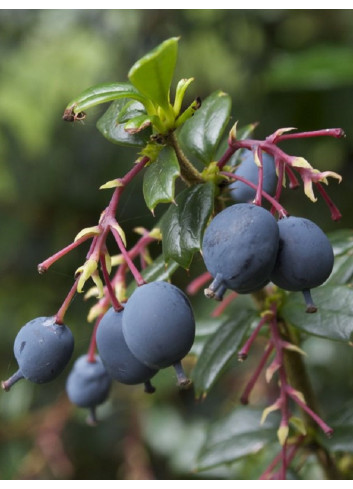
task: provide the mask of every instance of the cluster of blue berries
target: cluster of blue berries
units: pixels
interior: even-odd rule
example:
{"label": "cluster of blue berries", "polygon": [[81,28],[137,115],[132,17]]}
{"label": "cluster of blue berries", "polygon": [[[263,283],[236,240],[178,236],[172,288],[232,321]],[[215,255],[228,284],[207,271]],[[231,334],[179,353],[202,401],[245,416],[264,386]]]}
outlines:
{"label": "cluster of blue berries", "polygon": [[[205,291],[206,296],[221,300],[226,290],[230,289],[242,294],[255,292],[271,282],[286,291],[303,291],[308,313],[317,311],[309,290],[325,282],[331,273],[334,261],[333,249],[324,232],[313,222],[305,218],[290,216],[277,221],[271,213],[262,207],[249,203],[255,196],[255,190],[242,182],[237,181],[230,185],[230,195],[237,203],[226,208],[212,220],[204,235],[202,249],[205,265],[214,279],[210,286]],[[251,151],[248,151],[234,174],[243,177],[257,185],[258,173]],[[276,188],[276,176],[273,158],[264,153],[263,158],[264,180],[264,190],[271,195]]]}
{"label": "cluster of blue berries", "polygon": [[[164,281],[156,281],[138,287],[133,293],[122,310],[116,311],[112,308],[107,311],[100,321],[96,334],[98,354],[91,360],[88,355],[83,355],[76,360],[66,382],[66,390],[70,401],[81,407],[89,408],[90,412],[88,422],[92,424],[96,423],[95,408],[107,399],[113,379],[129,385],[144,383],[146,392],[153,393],[154,389],[150,380],[159,370],[174,365],[180,386],[190,383],[182,370],[181,361],[191,349],[195,335],[195,321],[191,305],[187,297],[178,287]],[[31,321],[21,328],[14,342],[14,353],[19,366],[18,371],[6,381],[2,382],[2,387],[8,391],[16,381],[24,378],[39,384],[53,380],[61,373],[70,360],[74,347],[74,340],[71,332],[67,326],[55,323],[55,317],[40,317]]]}
{"label": "cluster of blue berries", "polygon": [[[191,305],[185,294],[177,287],[169,283],[161,281],[156,281],[141,286],[136,289],[127,302],[124,309],[120,311],[115,311],[111,308],[103,317],[97,329],[97,347],[103,362],[112,377],[122,383],[129,384],[147,383],[147,390],[151,389],[149,381],[160,369],[172,366],[177,366],[177,373],[179,364],[192,347],[195,335],[195,321]],[[182,384],[184,379],[179,379]]]}
{"label": "cluster of blue berries", "polygon": [[[207,296],[221,300],[227,288],[243,294],[256,292],[271,282],[284,290],[303,292],[307,306],[307,312],[316,312],[316,307],[312,300],[310,290],[322,284],[329,276],[333,267],[333,250],[328,238],[318,226],[308,219],[297,217],[285,217],[277,221],[271,213],[262,207],[249,202],[255,198],[255,190],[238,180],[230,186],[231,196],[237,203],[226,208],[214,217],[205,231],[202,246],[202,252],[206,268],[214,279],[205,292]],[[185,294],[178,287],[163,281],[156,281],[137,287],[121,310],[109,309],[100,320],[96,333],[97,355],[83,355],[77,359],[67,379],[66,390],[69,398],[74,404],[90,409],[88,420],[92,424],[96,422],[95,408],[108,398],[112,380],[129,385],[144,384],[146,392],[151,393],[155,390],[150,381],[160,370],[174,365],[179,386],[187,386],[190,381],[184,374],[181,362],[193,345],[195,334],[195,321],[191,305]],[[14,343],[14,352],[19,368],[8,380],[2,382],[3,389],[9,390],[14,383],[23,378],[39,384],[50,381],[58,376],[68,364],[74,350],[74,341],[71,331],[63,324],[58,324],[55,316],[35,318],[20,329]],[[258,173],[252,152],[248,151],[234,174],[257,185]],[[275,191],[277,178],[273,158],[263,154],[264,190],[271,195]]]}

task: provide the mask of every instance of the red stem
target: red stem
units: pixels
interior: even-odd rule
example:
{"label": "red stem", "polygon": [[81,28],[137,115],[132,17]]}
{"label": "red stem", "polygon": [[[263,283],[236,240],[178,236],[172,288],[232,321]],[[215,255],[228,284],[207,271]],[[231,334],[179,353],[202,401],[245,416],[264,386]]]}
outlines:
{"label": "red stem", "polygon": [[108,207],[108,212],[110,216],[115,215],[119,201],[121,195],[124,189],[139,172],[143,169],[150,159],[146,156],[145,156],[135,163],[134,166],[121,178],[119,180],[121,185],[116,188],[113,195]]}
{"label": "red stem", "polygon": [[219,160],[217,164],[217,165],[220,170],[224,167],[235,152],[236,150],[236,148],[231,147],[233,146],[228,146],[227,150]]}
{"label": "red stem", "polygon": [[55,317],[56,319],[56,323],[59,324],[63,324],[65,314],[71,302],[77,291],[77,286],[79,278],[79,276],[78,276],[75,281],[73,285],[65,299],[57,313]]}
{"label": "red stem", "polygon": [[266,347],[265,351],[256,369],[245,388],[243,393],[240,399],[241,403],[245,405],[248,404],[250,394],[256,383],[264,367],[274,348],[273,343],[269,343]]}
{"label": "red stem", "polygon": [[119,302],[116,296],[111,283],[108,271],[106,266],[105,257],[104,255],[101,255],[100,259],[101,267],[104,279],[109,295],[113,307],[114,307],[115,311],[120,311],[124,308],[123,307]]}
{"label": "red stem", "polygon": [[207,283],[211,281],[213,277],[212,276],[209,272],[204,272],[199,276],[189,283],[189,284],[186,289],[187,293],[190,295],[194,295]]}
{"label": "red stem", "polygon": [[211,314],[212,317],[219,317],[233,300],[238,296],[238,292],[232,291],[228,296],[223,299],[219,305],[215,307]]}
{"label": "red stem", "polygon": [[272,314],[267,314],[262,317],[262,318],[242,348],[239,352],[238,355],[238,359],[241,361],[245,360],[247,357],[251,346],[258,335],[259,332],[265,323],[269,321],[272,317]]}
{"label": "red stem", "polygon": [[[280,395],[281,417],[280,428],[284,427],[288,428],[290,415],[288,407],[287,391],[286,390],[288,384],[283,355],[283,346],[284,344],[281,338],[277,322],[277,308],[275,303],[273,303],[271,308],[273,313],[273,316],[270,324],[273,342],[276,349],[277,360],[279,365],[279,377]],[[286,456],[287,438],[282,447],[282,465],[279,473],[281,481],[286,479],[286,473],[287,465]]]}
{"label": "red stem", "polygon": [[76,241],[72,242],[72,243],[56,253],[38,265],[38,269],[39,273],[43,273],[46,272],[51,265],[71,251],[82,244],[82,243],[91,238],[93,237],[89,235],[87,235],[82,237]]}
{"label": "red stem", "polygon": [[89,346],[88,353],[88,362],[93,363],[95,362],[96,342],[96,335],[97,329],[101,320],[103,316],[103,314],[97,318],[97,319],[93,328],[93,329]]}
{"label": "red stem", "polygon": [[138,286],[145,284],[145,282],[142,276],[134,264],[129,255],[125,247],[118,231],[112,226],[110,228],[113,235],[123,256],[126,263],[134,277],[135,281],[137,282]]}
{"label": "red stem", "polygon": [[[289,447],[287,453],[286,462],[287,466],[289,466],[298,450],[305,437],[304,435],[300,435],[297,440],[295,444]],[[281,452],[276,455],[276,456],[268,467],[263,473],[260,477],[259,480],[266,480],[270,479],[271,475],[271,474],[277,465],[282,459],[282,449]]]}
{"label": "red stem", "polygon": [[326,136],[338,138],[346,137],[344,132],[342,128],[332,128],[330,129],[326,129],[314,131],[301,132],[297,133],[287,133],[277,137],[276,142],[290,139],[303,138]]}
{"label": "red stem", "polygon": [[287,440],[282,447],[281,454],[281,467],[279,473],[279,479],[282,480],[286,480],[286,475],[287,465]]}
{"label": "red stem", "polygon": [[286,165],[285,166],[285,170],[289,178],[290,184],[290,189],[294,189],[299,187],[299,182],[295,175],[290,166]]}
{"label": "red stem", "polygon": [[328,195],[321,183],[317,182],[315,182],[315,184],[319,192],[325,201],[329,208],[331,213],[331,218],[335,221],[339,220],[342,216],[339,210]]}
{"label": "red stem", "polygon": [[289,385],[287,385],[286,390],[288,394],[295,402],[297,404],[315,421],[326,435],[330,437],[333,433],[333,429],[326,424],[318,415],[307,406],[307,404],[300,399],[293,388]]}
{"label": "red stem", "polygon": [[[269,201],[276,210],[278,213],[280,217],[285,217],[289,214],[288,213],[276,200],[267,193],[264,191],[262,191],[262,195]],[[257,190],[257,185],[251,182],[244,178],[229,172],[222,172],[220,173],[234,180],[238,180],[248,185],[252,188],[256,190]]]}

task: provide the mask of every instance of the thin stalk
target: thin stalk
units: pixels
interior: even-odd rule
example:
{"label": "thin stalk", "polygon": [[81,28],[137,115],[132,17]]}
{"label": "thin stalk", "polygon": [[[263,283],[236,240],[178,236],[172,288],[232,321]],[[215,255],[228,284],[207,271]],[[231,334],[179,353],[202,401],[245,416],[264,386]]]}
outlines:
{"label": "thin stalk", "polygon": [[69,292],[61,306],[56,315],[55,318],[56,323],[61,325],[64,324],[64,317],[71,303],[71,302],[77,291],[77,285],[79,280],[79,276],[78,276]]}
{"label": "thin stalk", "polygon": [[[294,444],[290,446],[287,452],[286,461],[288,467],[292,461],[305,438],[304,435],[300,435]],[[270,479],[276,466],[281,462],[282,458],[282,449],[281,452],[276,456],[268,467],[263,473],[258,480],[266,480]]]}
{"label": "thin stalk", "polygon": [[211,317],[218,317],[222,315],[224,311],[233,300],[237,297],[238,297],[238,293],[234,291],[233,291],[226,297],[225,297],[219,305],[215,307],[211,314]]}
{"label": "thin stalk", "polygon": [[[266,192],[262,190],[262,195],[269,201],[276,210],[278,213],[280,217],[285,217],[289,214],[288,213],[283,206],[282,206],[271,196]],[[229,172],[223,171],[222,170],[221,174],[224,175],[233,180],[238,180],[244,183],[254,189],[257,190],[257,185],[244,178]]]}
{"label": "thin stalk", "polygon": [[38,265],[38,270],[41,274],[47,271],[51,265],[57,261],[77,247],[81,245],[84,242],[93,237],[89,235],[85,235],[76,241],[73,242],[44,261]]}
{"label": "thin stalk", "polygon": [[236,150],[236,149],[231,146],[228,146],[227,150],[225,152],[222,156],[218,161],[217,165],[220,170],[222,170],[224,166],[228,163],[229,159],[232,157]]}
{"label": "thin stalk", "polygon": [[333,429],[326,424],[304,401],[298,395],[294,389],[287,385],[286,390],[288,394],[302,410],[306,412],[315,422],[322,430],[326,435],[330,437],[333,433]]}
{"label": "thin stalk", "polygon": [[204,272],[199,276],[192,281],[191,281],[187,287],[187,293],[191,295],[195,295],[204,285],[208,283],[213,279],[212,275],[208,272]]}
{"label": "thin stalk", "polygon": [[202,176],[198,171],[187,158],[180,147],[174,132],[173,132],[168,136],[168,140],[173,148],[175,152],[180,166],[181,176],[187,185],[193,185],[202,183],[206,183]]}
{"label": "thin stalk", "polygon": [[124,308],[123,307],[119,302],[114,292],[110,279],[109,274],[107,269],[104,255],[101,255],[100,260],[101,267],[104,279],[109,295],[109,297],[115,311],[120,311]]}
{"label": "thin stalk", "polygon": [[342,128],[332,128],[330,129],[326,129],[314,131],[301,132],[297,133],[287,133],[280,136],[276,137],[276,142],[292,139],[304,138],[326,136],[337,138],[345,137],[345,134]]}
{"label": "thin stalk", "polygon": [[251,334],[246,342],[239,352],[238,355],[238,360],[241,361],[245,360],[247,358],[250,348],[257,337],[264,324],[265,324],[273,317],[271,312],[271,314],[267,314],[263,316],[254,330]]}
{"label": "thin stalk", "polygon": [[315,184],[318,190],[328,206],[330,210],[331,214],[331,218],[335,221],[336,221],[340,220],[342,216],[340,212],[329,196],[324,188],[321,183],[317,182],[315,182]]}
{"label": "thin stalk", "polygon": [[144,169],[145,165],[149,162],[149,158],[146,156],[136,162],[132,168],[121,178],[119,179],[120,185],[115,190],[112,197],[106,212],[111,216],[115,216],[120,197],[125,188],[138,173]]}
{"label": "thin stalk", "polygon": [[123,256],[126,263],[134,277],[135,281],[137,282],[138,286],[145,284],[145,282],[142,276],[134,264],[129,255],[117,230],[112,226],[110,228],[113,235]]}
{"label": "thin stalk", "polygon": [[[317,413],[319,412],[317,400],[311,385],[303,359],[302,355],[295,351],[286,349],[284,351],[284,358],[285,366],[290,385],[296,390],[303,394],[307,408],[312,412]],[[342,477],[336,464],[330,453],[317,441],[312,444],[313,450],[317,457],[325,473],[328,480],[340,480]],[[284,340],[296,344],[292,331],[283,323],[281,323],[281,335]],[[315,422],[308,411],[303,406],[302,410],[308,426],[313,426]],[[330,433],[330,428],[328,427],[328,433]],[[297,396],[295,401],[297,403]]]}
{"label": "thin stalk", "polygon": [[97,329],[101,320],[103,316],[103,314],[102,313],[97,319],[93,328],[88,351],[88,362],[93,363],[95,362],[96,342],[96,335]]}
{"label": "thin stalk", "polygon": [[255,371],[251,377],[244,390],[241,396],[240,401],[242,404],[247,405],[249,401],[249,397],[256,383],[274,348],[273,343],[269,343],[266,347],[265,351]]}

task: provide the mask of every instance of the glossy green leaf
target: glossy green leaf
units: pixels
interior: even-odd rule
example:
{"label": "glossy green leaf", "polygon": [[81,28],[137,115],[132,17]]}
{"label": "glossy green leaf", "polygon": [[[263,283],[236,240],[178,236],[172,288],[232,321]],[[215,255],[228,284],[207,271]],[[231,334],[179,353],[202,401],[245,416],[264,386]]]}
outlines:
{"label": "glossy green leaf", "polygon": [[206,165],[214,160],[219,142],[229,121],[231,106],[231,100],[230,96],[221,91],[214,92],[203,101],[201,107],[196,112],[193,117],[186,121],[178,134],[178,138],[184,150]]}
{"label": "glossy green leaf", "polygon": [[349,254],[345,254],[347,255],[336,256],[333,270],[327,282],[329,284],[334,285],[341,285],[345,284],[352,283],[353,279],[353,255]]}
{"label": "glossy green leaf", "polygon": [[180,168],[177,158],[173,149],[169,147],[165,147],[159,154],[157,158],[147,169],[144,175],[143,184],[143,193],[146,204],[152,212],[158,203],[168,203],[174,200],[175,179],[180,175]]}
{"label": "glossy green leaf", "polygon": [[334,285],[341,285],[351,283],[353,279],[353,230],[349,229],[340,229],[327,235],[333,247],[335,259],[333,270],[327,282],[329,284]]}
{"label": "glossy green leaf", "polygon": [[351,342],[353,339],[353,289],[348,286],[342,285],[333,286],[327,285],[312,290],[313,299],[319,310],[313,314],[306,313],[303,297],[301,293],[290,293],[280,312],[282,317],[292,325],[309,334],[322,337],[333,340],[345,342]]}
{"label": "glossy green leaf", "polygon": [[106,139],[116,144],[133,147],[138,147],[145,146],[148,141],[151,134],[151,129],[147,128],[135,134],[128,133],[125,129],[125,123],[131,118],[136,117],[141,115],[145,115],[145,110],[143,105],[137,101],[128,101],[125,98],[114,101],[103,115],[97,122],[97,127]]}
{"label": "glossy green leaf", "polygon": [[246,333],[256,316],[255,310],[245,308],[241,306],[232,309],[232,316],[223,321],[214,333],[209,336],[203,347],[195,368],[192,374],[192,377],[195,387],[197,397],[205,395],[209,391],[228,365],[230,360],[236,356],[240,346]]}
{"label": "glossy green leaf", "polygon": [[327,234],[327,235],[332,245],[335,256],[341,255],[345,253],[349,253],[353,254],[353,229],[341,229]]}
{"label": "glossy green leaf", "polygon": [[135,63],[129,71],[128,77],[132,84],[147,98],[151,100],[158,105],[164,108],[168,107],[170,88],[177,58],[178,48],[178,38],[174,37],[165,41],[158,46]]}
{"label": "glossy green leaf", "polygon": [[277,437],[278,419],[277,414],[271,414],[261,426],[260,422],[262,413],[262,409],[255,409],[248,407],[238,407],[227,416],[211,425],[206,437],[206,441],[200,453],[197,465],[197,470],[204,470],[218,465],[227,464],[246,456],[260,451],[267,445],[275,441]]}
{"label": "glossy green leaf", "polygon": [[[191,351],[190,352],[200,358],[200,356],[205,344],[210,336],[217,331],[222,322],[221,318],[213,318],[206,314],[200,317],[196,317],[196,321],[197,325],[195,339]],[[194,312],[197,313],[197,310],[194,309]]]}
{"label": "glossy green leaf", "polygon": [[212,183],[207,183],[194,186],[186,189],[180,193],[176,199],[176,204],[171,204],[168,210],[162,218],[160,225],[163,237],[163,254],[166,262],[172,259],[186,269],[190,266],[192,259],[194,253],[200,250],[204,229],[213,210],[214,196],[214,187]]}
{"label": "glossy green leaf", "polygon": [[72,109],[73,113],[76,114],[83,111],[100,104],[123,98],[128,98],[137,100],[143,103],[146,99],[134,86],[127,82],[117,83],[101,84],[91,87],[80,94],[67,105],[66,109]]}
{"label": "glossy green leaf", "polygon": [[152,117],[145,114],[141,114],[132,118],[128,121],[126,123],[124,127],[125,131],[131,134],[135,134],[139,132],[140,132],[150,126],[151,127],[153,115]]}
{"label": "glossy green leaf", "polygon": [[[162,255],[161,255],[156,259],[154,260],[152,264],[146,267],[141,273],[145,281],[145,282],[162,281],[168,281],[179,267],[179,266],[176,262],[170,261],[167,266]],[[137,286],[135,280],[127,287],[127,295],[130,296]]]}

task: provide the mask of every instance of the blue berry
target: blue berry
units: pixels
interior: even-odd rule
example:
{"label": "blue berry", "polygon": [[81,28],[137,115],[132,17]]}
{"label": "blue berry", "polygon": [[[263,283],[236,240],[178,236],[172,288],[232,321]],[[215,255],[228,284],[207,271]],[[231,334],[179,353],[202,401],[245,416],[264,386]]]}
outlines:
{"label": "blue berry", "polygon": [[207,269],[214,278],[214,280],[205,294],[220,300],[227,288],[234,290],[240,293],[251,293],[263,287],[269,282],[269,278],[276,260],[279,241],[279,232],[277,222],[270,212],[261,207],[252,204],[243,203],[230,206],[216,215],[207,228],[204,235],[202,246],[203,258]]}
{"label": "blue berry", "polygon": [[101,358],[107,370],[112,378],[124,384],[130,384],[130,385],[148,382],[158,371],[157,369],[152,369],[140,362],[131,352],[127,346],[122,330],[122,325],[124,310],[118,312],[111,307],[105,314],[101,320],[97,329],[96,336],[97,348]]}
{"label": "blue berry", "polygon": [[192,347],[195,335],[195,321],[191,305],[187,297],[178,287],[163,281],[156,281],[141,286],[136,289],[126,303],[122,323],[123,333],[128,347],[137,359],[149,367],[155,369],[164,368],[179,363]]}
{"label": "blue berry", "polygon": [[112,381],[99,356],[95,356],[94,361],[89,361],[88,355],[83,355],[76,360],[66,382],[66,391],[70,401],[78,406],[90,409],[90,415],[87,421],[93,425],[96,421],[95,408],[106,400],[109,394]]}
{"label": "blue berry", "polygon": [[288,291],[303,291],[307,304],[307,312],[316,312],[316,307],[312,301],[310,294],[310,289],[318,286],[325,282],[332,272],[334,261],[334,256],[332,246],[324,232],[313,222],[305,218],[295,217],[286,217],[278,221],[279,233],[279,249],[277,259],[273,270],[271,274],[271,281],[276,285]]}
{"label": "blue berry", "polygon": [[[263,190],[272,196],[276,190],[277,178],[275,165],[273,157],[266,153],[262,153],[263,175]],[[253,152],[249,150],[244,150],[243,154],[244,158],[234,173],[236,176],[240,176],[257,185],[258,183],[258,166],[255,164]],[[250,202],[254,200],[257,191],[243,182],[239,181],[235,181],[229,185],[230,193],[231,197],[235,202],[242,203]]]}
{"label": "blue berry", "polygon": [[14,353],[20,369],[10,378],[2,383],[2,387],[8,391],[14,383],[23,378],[25,378],[35,383],[41,384],[52,380],[60,374],[70,360],[74,346],[74,340],[71,331],[67,326],[55,323],[55,317],[39,317],[25,324],[20,330],[15,339],[14,346]]}

